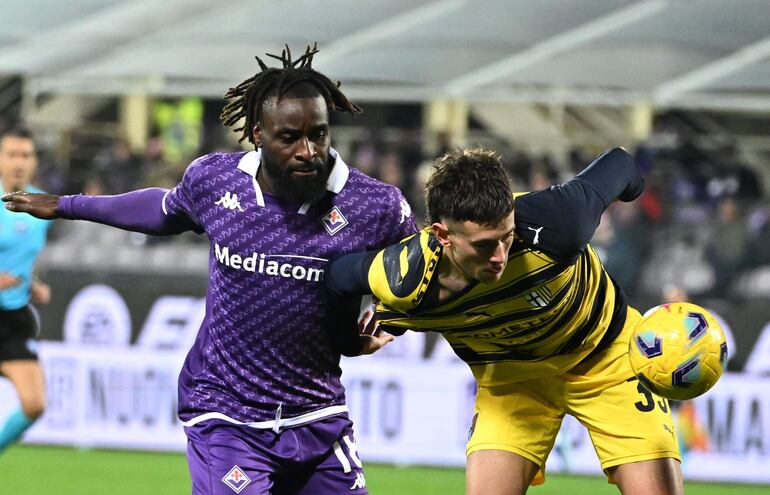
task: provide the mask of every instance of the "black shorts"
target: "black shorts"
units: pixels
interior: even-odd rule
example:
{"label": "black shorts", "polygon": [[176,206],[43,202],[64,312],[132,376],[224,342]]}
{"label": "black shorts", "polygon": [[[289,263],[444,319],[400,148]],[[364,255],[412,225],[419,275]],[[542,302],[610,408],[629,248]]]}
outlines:
{"label": "black shorts", "polygon": [[28,305],[19,309],[10,311],[0,310],[0,362],[14,360],[37,360],[37,336],[39,332],[39,319],[35,309]]}

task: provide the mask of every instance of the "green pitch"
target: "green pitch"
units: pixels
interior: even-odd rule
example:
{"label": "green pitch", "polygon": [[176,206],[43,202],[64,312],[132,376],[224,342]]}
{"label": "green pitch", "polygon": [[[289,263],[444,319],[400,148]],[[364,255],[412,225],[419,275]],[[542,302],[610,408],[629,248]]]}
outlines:
{"label": "green pitch", "polygon": [[[81,450],[53,447],[15,446],[0,457],[0,493],[19,495],[156,495],[182,495],[190,493],[190,483],[185,457],[180,454],[93,450]],[[367,484],[372,495],[462,495],[464,491],[464,475],[462,470],[414,467],[405,468],[379,465],[367,465],[366,470]],[[549,475],[545,486],[532,488],[529,493],[533,495],[553,495],[557,494],[584,495],[618,494],[617,489],[600,478],[561,476]],[[770,490],[769,486],[732,485],[687,483],[687,492],[702,495],[717,495],[738,494],[742,495],[767,494]]]}

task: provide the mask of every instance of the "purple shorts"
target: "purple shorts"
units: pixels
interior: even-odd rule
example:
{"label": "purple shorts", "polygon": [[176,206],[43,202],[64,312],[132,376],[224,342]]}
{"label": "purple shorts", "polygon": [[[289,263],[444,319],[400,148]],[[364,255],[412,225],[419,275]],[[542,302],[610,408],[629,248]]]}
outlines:
{"label": "purple shorts", "polygon": [[271,430],[256,429],[215,420],[184,428],[188,438],[187,455],[192,481],[192,495],[337,495],[341,494],[364,495],[368,493],[361,463],[357,453],[351,421],[345,416],[333,416],[301,426],[286,429],[277,434]]}

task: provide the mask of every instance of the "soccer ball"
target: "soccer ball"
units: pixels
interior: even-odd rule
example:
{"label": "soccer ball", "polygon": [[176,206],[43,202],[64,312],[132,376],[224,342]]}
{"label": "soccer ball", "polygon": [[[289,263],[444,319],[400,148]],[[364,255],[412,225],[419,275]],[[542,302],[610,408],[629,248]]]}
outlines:
{"label": "soccer ball", "polygon": [[688,303],[669,303],[649,309],[635,328],[629,344],[629,355],[632,367],[638,379],[647,389],[660,396],[675,400],[692,399],[704,393],[714,385],[722,374],[727,360],[727,347],[725,335],[720,325],[708,311],[696,305]]}

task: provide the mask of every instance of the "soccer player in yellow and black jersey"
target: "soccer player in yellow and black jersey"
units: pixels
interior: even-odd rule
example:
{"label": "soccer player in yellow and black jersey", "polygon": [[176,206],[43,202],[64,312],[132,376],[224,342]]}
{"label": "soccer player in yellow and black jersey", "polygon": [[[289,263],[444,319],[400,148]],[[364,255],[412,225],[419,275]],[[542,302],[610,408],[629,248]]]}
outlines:
{"label": "soccer player in yellow and black jersey", "polygon": [[[439,158],[426,185],[428,226],[419,233],[382,250],[341,256],[327,268],[326,281],[330,303],[355,309],[355,296],[371,292],[380,302],[376,311],[382,329],[399,335],[407,330],[441,332],[458,356],[468,364],[478,382],[475,414],[467,449],[467,494],[524,494],[529,485],[543,482],[545,463],[565,414],[573,415],[587,427],[606,475],[625,494],[683,494],[678,446],[667,401],[650,394],[636,381],[627,356],[630,332],[641,317],[635,309],[628,307],[624,294],[603,267],[595,251],[588,244],[605,209],[615,200],[633,201],[645,186],[630,155],[619,147],[606,152],[573,179],[541,191],[514,195],[498,156],[484,149],[459,150]],[[354,355],[361,340],[342,331],[336,338],[345,355]],[[357,328],[353,311],[342,311],[332,328]]]}

